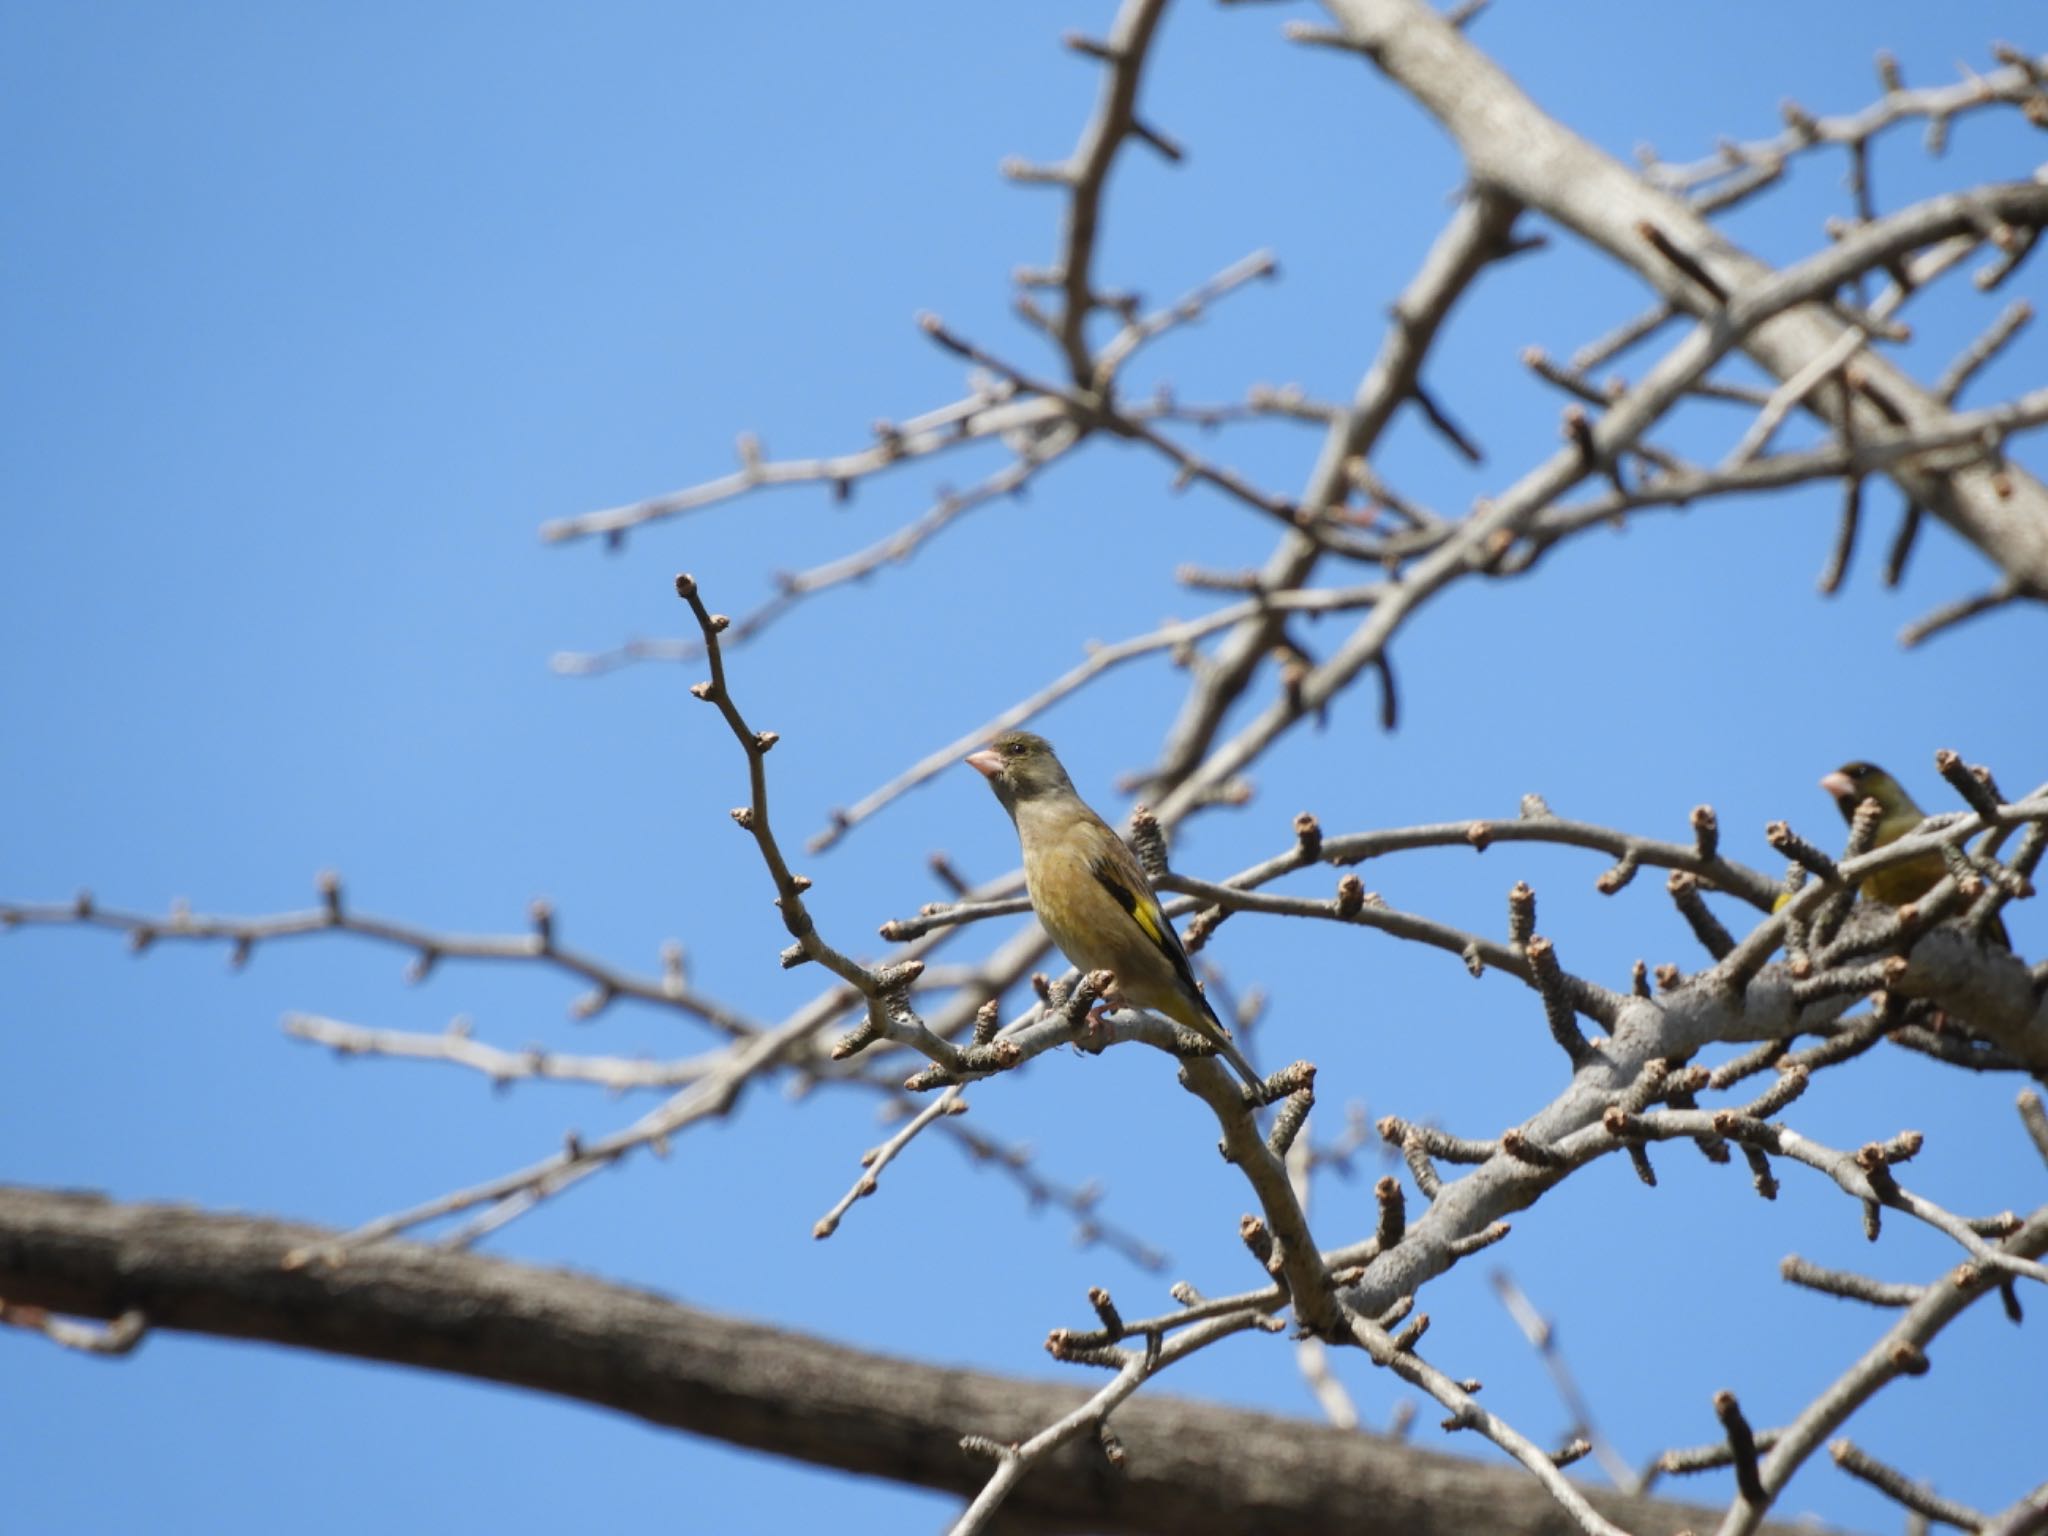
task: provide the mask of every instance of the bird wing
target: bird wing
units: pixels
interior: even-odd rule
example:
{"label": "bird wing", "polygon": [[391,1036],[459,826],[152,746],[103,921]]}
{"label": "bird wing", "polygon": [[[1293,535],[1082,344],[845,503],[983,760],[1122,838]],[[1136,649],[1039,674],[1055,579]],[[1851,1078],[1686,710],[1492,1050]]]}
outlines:
{"label": "bird wing", "polygon": [[1111,848],[1090,861],[1090,872],[1136,923],[1150,944],[1169,962],[1182,989],[1212,1021],[1215,1016],[1195,978],[1187,952],[1134,858],[1118,839]]}

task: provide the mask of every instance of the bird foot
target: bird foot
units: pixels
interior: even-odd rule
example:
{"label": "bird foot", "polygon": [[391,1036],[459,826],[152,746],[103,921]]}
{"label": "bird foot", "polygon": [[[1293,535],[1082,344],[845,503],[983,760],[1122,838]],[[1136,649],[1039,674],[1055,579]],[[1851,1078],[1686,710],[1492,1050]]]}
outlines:
{"label": "bird foot", "polygon": [[1109,1002],[1098,1002],[1090,1010],[1080,1036],[1075,1043],[1081,1049],[1091,1054],[1101,1053],[1112,1042],[1108,1014],[1114,1010]]}

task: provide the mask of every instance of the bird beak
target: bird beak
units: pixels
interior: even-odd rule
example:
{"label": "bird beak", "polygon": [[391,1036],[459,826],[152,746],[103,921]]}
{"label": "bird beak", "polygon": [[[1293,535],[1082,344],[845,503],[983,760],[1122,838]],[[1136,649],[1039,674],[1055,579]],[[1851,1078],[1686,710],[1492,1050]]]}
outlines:
{"label": "bird beak", "polygon": [[1827,793],[1838,801],[1847,798],[1856,798],[1855,786],[1847,775],[1839,771],[1834,771],[1819,779],[1819,786]]}
{"label": "bird beak", "polygon": [[966,764],[974,768],[986,778],[993,780],[1000,774],[1003,764],[1000,755],[992,748],[985,748],[967,756],[964,760]]}

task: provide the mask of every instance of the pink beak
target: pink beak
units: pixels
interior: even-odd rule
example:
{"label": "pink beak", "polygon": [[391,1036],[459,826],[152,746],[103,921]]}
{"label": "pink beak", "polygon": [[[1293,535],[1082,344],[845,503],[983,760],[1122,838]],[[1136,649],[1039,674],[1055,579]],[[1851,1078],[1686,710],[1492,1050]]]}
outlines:
{"label": "pink beak", "polygon": [[1003,766],[1001,756],[992,748],[985,748],[967,756],[964,760],[966,764],[974,768],[985,777],[992,779],[999,774]]}
{"label": "pink beak", "polygon": [[1836,770],[1819,779],[1819,786],[1827,793],[1838,800],[1855,795],[1855,786],[1847,775]]}

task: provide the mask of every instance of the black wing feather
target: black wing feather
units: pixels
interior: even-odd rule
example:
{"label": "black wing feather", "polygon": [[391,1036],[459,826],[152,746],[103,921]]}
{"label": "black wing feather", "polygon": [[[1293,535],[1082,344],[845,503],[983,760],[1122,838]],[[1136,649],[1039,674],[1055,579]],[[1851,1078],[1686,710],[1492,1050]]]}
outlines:
{"label": "black wing feather", "polygon": [[1154,939],[1155,944],[1168,958],[1184,991],[1198,1003],[1211,1020],[1220,1023],[1194,975],[1189,957],[1175,929],[1154,899],[1149,914],[1141,915],[1141,896],[1129,888],[1109,861],[1099,859],[1092,862],[1091,871],[1097,880],[1113,897]]}

